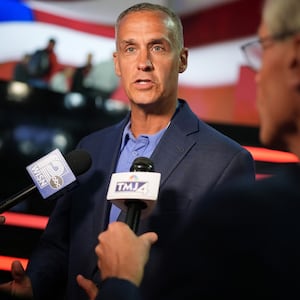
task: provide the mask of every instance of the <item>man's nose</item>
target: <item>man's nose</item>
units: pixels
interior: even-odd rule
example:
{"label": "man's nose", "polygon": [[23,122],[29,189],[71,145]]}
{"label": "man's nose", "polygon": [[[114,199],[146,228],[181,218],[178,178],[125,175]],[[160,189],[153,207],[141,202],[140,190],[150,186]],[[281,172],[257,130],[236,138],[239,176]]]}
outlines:
{"label": "man's nose", "polygon": [[140,70],[144,71],[148,71],[153,69],[153,66],[150,55],[147,51],[143,52],[142,52],[139,57],[138,68]]}

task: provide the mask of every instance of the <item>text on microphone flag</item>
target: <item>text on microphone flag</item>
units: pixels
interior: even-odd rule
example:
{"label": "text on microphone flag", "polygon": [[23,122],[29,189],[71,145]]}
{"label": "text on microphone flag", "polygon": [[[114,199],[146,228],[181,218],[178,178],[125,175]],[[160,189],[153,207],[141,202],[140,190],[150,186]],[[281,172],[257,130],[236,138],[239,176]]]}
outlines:
{"label": "text on microphone flag", "polygon": [[107,200],[120,199],[136,199],[153,200],[157,200],[159,188],[161,174],[154,172],[134,172],[134,174],[131,172],[121,172],[112,174],[107,196]]}
{"label": "text on microphone flag", "polygon": [[76,178],[68,164],[62,154],[57,148],[35,162],[26,167],[27,170],[43,198],[45,199],[70,184],[76,181]]}

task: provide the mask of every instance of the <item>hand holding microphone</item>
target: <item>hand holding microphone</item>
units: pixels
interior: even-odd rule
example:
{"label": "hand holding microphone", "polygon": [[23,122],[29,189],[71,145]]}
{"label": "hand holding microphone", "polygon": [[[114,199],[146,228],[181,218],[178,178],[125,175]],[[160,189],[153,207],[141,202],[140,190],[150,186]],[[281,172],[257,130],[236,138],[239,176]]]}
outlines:
{"label": "hand holding microphone", "polygon": [[124,211],[126,211],[126,216],[125,223],[129,225],[134,232],[137,232],[140,219],[149,215],[154,208],[158,195],[161,174],[154,172],[153,162],[149,158],[143,157],[138,157],[133,162],[129,172],[114,173],[111,178],[110,185],[108,190],[107,199]]}

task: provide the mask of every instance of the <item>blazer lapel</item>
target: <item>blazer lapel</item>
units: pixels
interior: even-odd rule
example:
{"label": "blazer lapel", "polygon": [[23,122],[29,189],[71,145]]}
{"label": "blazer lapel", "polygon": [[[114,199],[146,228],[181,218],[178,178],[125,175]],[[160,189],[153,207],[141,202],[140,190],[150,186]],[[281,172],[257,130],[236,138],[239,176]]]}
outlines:
{"label": "blazer lapel", "polygon": [[199,131],[199,125],[198,118],[194,114],[189,108],[185,102],[181,100],[179,109],[173,118],[169,127],[162,138],[151,157],[154,164],[154,168],[155,172],[161,173],[161,181],[160,185],[162,186],[169,176],[171,172],[175,169],[180,162],[195,143],[195,141],[192,134]]}

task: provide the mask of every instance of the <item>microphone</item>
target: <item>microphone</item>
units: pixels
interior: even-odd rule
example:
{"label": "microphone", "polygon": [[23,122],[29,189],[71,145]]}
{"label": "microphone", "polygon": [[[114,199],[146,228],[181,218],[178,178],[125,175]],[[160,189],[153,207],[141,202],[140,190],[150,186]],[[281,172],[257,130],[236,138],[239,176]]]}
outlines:
{"label": "microphone", "polygon": [[[127,212],[126,214],[125,223],[129,225],[132,230],[136,232],[137,231],[141,213],[142,209],[146,209],[147,205],[146,203],[138,199],[130,199],[125,201],[125,205],[127,206]],[[139,157],[134,160],[130,169],[130,172],[152,172],[154,171],[154,167],[153,162],[149,159],[145,157]]]}
{"label": "microphone", "polygon": [[149,158],[143,157],[138,157],[133,162],[129,172],[113,173],[111,179],[106,200],[109,200],[118,207],[126,212],[125,224],[126,222],[134,232],[137,232],[140,219],[144,218],[150,214],[154,208],[158,195],[161,174],[154,172],[154,167],[153,163]]}
{"label": "microphone", "polygon": [[66,189],[68,190],[72,189],[77,183],[75,176],[81,175],[89,169],[92,162],[89,153],[81,149],[74,150],[67,154],[65,158],[57,148],[35,162],[26,167],[26,168],[34,183],[16,194],[0,202],[0,213],[4,212],[35,193],[37,188],[43,198],[58,198]]}

